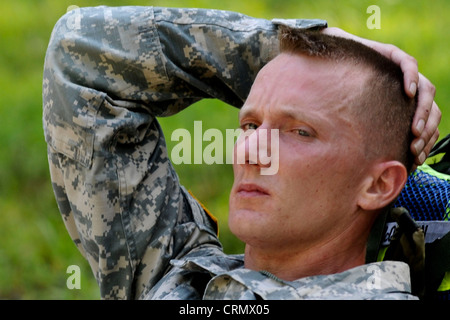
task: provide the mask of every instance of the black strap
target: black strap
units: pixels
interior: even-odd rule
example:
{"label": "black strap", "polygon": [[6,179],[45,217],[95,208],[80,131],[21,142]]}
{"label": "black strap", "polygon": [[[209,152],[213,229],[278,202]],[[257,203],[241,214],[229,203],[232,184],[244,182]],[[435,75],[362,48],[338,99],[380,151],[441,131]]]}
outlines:
{"label": "black strap", "polygon": [[[450,231],[442,237],[430,243],[425,243],[425,262],[424,275],[424,279],[418,282],[416,276],[413,282],[419,284],[414,287],[424,287],[424,299],[434,299],[438,288],[444,277],[446,272],[450,272]],[[389,209],[377,216],[368,239],[366,255],[366,263],[371,263],[377,261],[379,251],[386,236],[386,223],[392,219],[392,214]],[[414,221],[405,213],[396,221],[404,227],[402,232],[409,237],[417,227]],[[390,254],[386,253],[388,261]],[[423,280],[425,282],[420,284]]]}
{"label": "black strap", "polygon": [[377,261],[378,255],[383,238],[385,234],[385,227],[388,214],[390,209],[387,209],[379,215],[375,221],[372,227],[368,240],[366,250],[366,263],[371,263]]}
{"label": "black strap", "polygon": [[426,290],[427,296],[432,296],[437,290],[446,272],[450,271],[450,231],[444,237],[426,245],[425,274],[426,272]]}
{"label": "black strap", "polygon": [[428,157],[432,157],[442,153],[444,153],[444,155],[440,161],[432,164],[430,164],[430,167],[439,172],[446,174],[450,174],[450,134],[449,133],[448,135],[434,145]]}
{"label": "black strap", "polygon": [[385,254],[384,260],[402,261],[408,264],[410,269],[411,283],[411,293],[421,298],[425,295],[425,262],[426,258],[425,247],[425,236],[423,231],[412,218],[407,210],[401,207],[399,208],[395,208],[390,211],[392,219],[397,222],[398,226],[392,238],[389,246]]}
{"label": "black strap", "polygon": [[432,157],[441,153],[446,153],[446,151],[450,151],[450,134],[448,134],[448,135],[435,144],[432,149],[429,155],[429,157]]}

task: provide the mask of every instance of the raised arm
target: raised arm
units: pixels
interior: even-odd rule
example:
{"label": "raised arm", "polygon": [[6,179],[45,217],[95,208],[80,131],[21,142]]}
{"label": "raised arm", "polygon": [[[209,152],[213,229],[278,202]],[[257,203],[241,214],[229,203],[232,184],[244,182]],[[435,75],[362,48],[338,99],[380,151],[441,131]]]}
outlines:
{"label": "raised arm", "polygon": [[171,9],[144,7],[99,8],[76,9],[59,20],[52,34],[45,61],[43,87],[43,118],[52,182],[58,205],[70,235],[89,262],[99,284],[102,298],[138,298],[145,294],[167,272],[171,258],[179,257],[203,245],[220,247],[215,234],[215,226],[195,200],[182,188],[168,158],[164,138],[155,116],[172,114],[203,98],[218,98],[236,106],[241,105],[258,70],[278,52],[277,23],[293,23],[300,27],[324,27],[326,22],[313,20],[279,21],[272,22],[223,11],[187,9]]}
{"label": "raised arm", "polygon": [[[119,102],[127,108],[154,116],[173,114],[201,98],[217,98],[235,106],[240,106],[245,99],[255,76],[261,67],[277,54],[277,23],[289,23],[306,28],[327,26],[322,20],[282,20],[270,21],[252,18],[236,13],[216,10],[156,8],[148,7],[126,7],[112,8],[101,7],[78,9],[70,12],[59,21],[54,29],[47,53],[44,77],[44,124],[47,132],[46,139],[51,144],[66,144],[65,151],[89,164],[89,152],[74,149],[87,149],[85,145],[81,148],[73,147],[83,143],[83,138],[70,139],[56,133],[59,125],[66,123],[82,131],[76,136],[93,135],[85,129],[91,127],[98,109],[104,100]],[[79,119],[75,123],[73,117]]]}

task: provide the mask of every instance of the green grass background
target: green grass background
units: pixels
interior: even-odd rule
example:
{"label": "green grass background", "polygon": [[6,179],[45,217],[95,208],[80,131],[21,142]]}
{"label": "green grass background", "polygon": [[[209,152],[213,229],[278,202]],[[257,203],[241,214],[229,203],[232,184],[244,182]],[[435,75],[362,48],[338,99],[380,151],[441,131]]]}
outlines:
{"label": "green grass background", "polygon": [[[449,28],[450,0],[373,1],[357,0],[346,1],[326,0],[230,0],[224,1],[200,0],[196,1],[180,0],[148,0],[142,1],[108,0],[6,0],[0,3],[0,203],[0,299],[99,299],[98,289],[89,267],[78,252],[65,230],[54,199],[49,178],[41,116],[42,110],[41,90],[44,55],[51,31],[58,18],[64,14],[70,5],[84,6],[107,5],[147,5],[181,7],[204,7],[230,10],[261,18],[325,18],[331,26],[336,26],[360,36],[394,44],[416,57],[421,72],[429,78],[437,87],[436,101],[442,110],[443,118],[440,127],[441,137],[449,132],[450,72],[449,62],[450,44]],[[232,171],[229,165],[181,165],[177,167],[182,182],[219,218],[222,239],[227,253],[241,252],[243,245],[228,232],[227,223],[228,193],[232,183]],[[204,120],[203,131],[212,126],[223,130],[237,127],[237,111],[217,101],[209,100],[199,103],[173,117],[161,120],[168,138],[174,129],[181,127],[193,130],[193,120]],[[381,30],[370,30],[365,26],[369,15],[365,11],[370,4],[377,4],[381,10]],[[67,276],[66,270],[69,265],[78,265],[81,269],[81,290],[69,290],[66,285]],[[169,147],[175,144],[169,141]]]}

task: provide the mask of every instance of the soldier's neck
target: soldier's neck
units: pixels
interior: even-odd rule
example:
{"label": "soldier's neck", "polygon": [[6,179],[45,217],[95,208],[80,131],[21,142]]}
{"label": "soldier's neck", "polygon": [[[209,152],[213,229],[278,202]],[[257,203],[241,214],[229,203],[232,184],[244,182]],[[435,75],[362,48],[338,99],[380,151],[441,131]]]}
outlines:
{"label": "soldier's neck", "polygon": [[324,241],[308,247],[303,247],[300,245],[296,248],[284,248],[280,246],[272,248],[262,247],[255,247],[246,243],[245,254],[245,267],[252,270],[261,271],[267,271],[281,279],[291,281],[309,276],[339,273],[365,263],[366,246],[368,234],[370,229],[364,232],[355,234],[355,230],[351,229],[335,238]]}

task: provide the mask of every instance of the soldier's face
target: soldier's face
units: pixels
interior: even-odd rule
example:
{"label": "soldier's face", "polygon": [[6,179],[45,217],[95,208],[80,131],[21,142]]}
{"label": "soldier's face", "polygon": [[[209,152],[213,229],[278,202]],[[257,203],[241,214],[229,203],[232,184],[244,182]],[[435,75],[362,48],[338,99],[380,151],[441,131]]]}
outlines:
{"label": "soldier's face", "polygon": [[[365,81],[365,76],[347,67],[318,59],[282,54],[272,61],[259,73],[246,102],[240,112],[240,124],[243,130],[256,129],[249,139],[255,138],[261,129],[278,130],[279,163],[277,173],[272,175],[261,175],[260,169],[268,164],[256,163],[234,164],[234,183],[230,196],[229,226],[232,232],[247,244],[280,250],[298,246],[312,246],[327,237],[335,236],[344,230],[355,217],[359,189],[368,165],[362,150],[362,137],[352,118],[350,108],[360,92],[360,88]],[[248,158],[251,152],[246,143],[236,143],[235,153],[244,152]],[[267,143],[268,147],[274,147],[274,143]]]}

